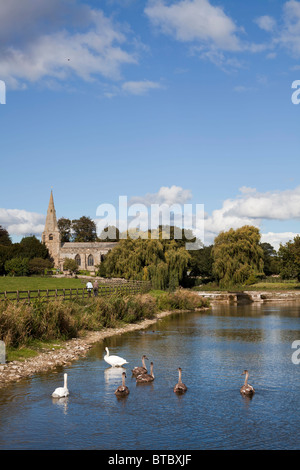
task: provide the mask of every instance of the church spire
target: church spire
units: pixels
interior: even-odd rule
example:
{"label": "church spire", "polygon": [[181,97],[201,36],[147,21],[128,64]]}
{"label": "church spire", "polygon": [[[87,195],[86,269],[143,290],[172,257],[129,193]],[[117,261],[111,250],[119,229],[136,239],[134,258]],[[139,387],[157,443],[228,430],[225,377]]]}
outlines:
{"label": "church spire", "polygon": [[52,190],[51,191],[50,198],[47,213],[44,231],[42,234],[42,242],[45,244],[54,263],[55,267],[59,267],[59,259],[60,255],[61,239],[57,221]]}
{"label": "church spire", "polygon": [[54,204],[53,193],[51,189],[51,191],[50,198],[47,213],[45,226],[45,230],[43,231],[50,233],[50,232],[54,232],[59,231],[56,217],[56,213]]}

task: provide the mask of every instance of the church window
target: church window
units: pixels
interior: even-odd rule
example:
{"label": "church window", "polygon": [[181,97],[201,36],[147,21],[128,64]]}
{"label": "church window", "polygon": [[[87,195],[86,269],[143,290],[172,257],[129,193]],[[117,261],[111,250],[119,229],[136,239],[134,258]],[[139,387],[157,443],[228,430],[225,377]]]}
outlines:
{"label": "church window", "polygon": [[49,234],[49,240],[53,240],[53,235],[51,234]]}
{"label": "church window", "polygon": [[81,260],[80,255],[77,254],[75,257],[75,260],[78,266],[81,266]]}
{"label": "church window", "polygon": [[89,255],[88,258],[88,266],[94,266],[94,259],[92,255]]}

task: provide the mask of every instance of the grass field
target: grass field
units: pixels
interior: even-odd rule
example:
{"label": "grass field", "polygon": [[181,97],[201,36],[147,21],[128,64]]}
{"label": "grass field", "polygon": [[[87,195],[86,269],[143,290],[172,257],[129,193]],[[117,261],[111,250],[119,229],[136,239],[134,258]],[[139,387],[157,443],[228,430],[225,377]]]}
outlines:
{"label": "grass field", "polygon": [[[74,296],[83,298],[89,296],[85,286],[88,280],[93,278],[55,278],[34,276],[36,277],[0,277],[0,301],[7,299],[16,300],[24,300],[29,301],[38,298],[56,299],[60,297],[67,299],[73,298]],[[121,284],[103,283],[99,282],[99,295],[109,295],[122,292],[128,295],[144,292],[148,290],[148,286],[139,284],[131,283]]]}
{"label": "grass field", "polygon": [[52,289],[56,289],[81,288],[86,286],[87,279],[63,278],[40,277],[36,276],[32,277],[18,277],[2,276],[0,279],[0,292],[7,291],[25,290]]}

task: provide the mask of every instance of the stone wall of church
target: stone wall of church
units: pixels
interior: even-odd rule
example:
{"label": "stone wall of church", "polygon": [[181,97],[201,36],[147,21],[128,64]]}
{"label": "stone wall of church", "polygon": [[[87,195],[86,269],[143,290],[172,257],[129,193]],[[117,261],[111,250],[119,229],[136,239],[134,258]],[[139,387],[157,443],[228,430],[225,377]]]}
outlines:
{"label": "stone wall of church", "polygon": [[95,267],[101,263],[101,257],[106,254],[117,245],[117,242],[67,242],[61,244],[60,251],[59,267],[63,271],[63,263],[66,258],[75,259],[77,263],[80,270],[84,270],[95,271]]}

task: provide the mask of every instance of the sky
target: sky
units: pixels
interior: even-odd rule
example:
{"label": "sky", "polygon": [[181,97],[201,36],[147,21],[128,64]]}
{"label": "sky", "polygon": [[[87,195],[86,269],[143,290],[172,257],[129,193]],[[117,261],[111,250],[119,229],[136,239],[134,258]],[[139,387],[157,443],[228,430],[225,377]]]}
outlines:
{"label": "sky", "polygon": [[0,224],[7,229],[14,241],[31,234],[40,237],[43,230],[51,189],[54,196],[57,217],[79,218],[84,215],[99,221],[99,207],[114,206],[119,220],[120,197],[127,198],[128,206],[139,203],[150,210],[151,204],[204,206],[204,244],[211,244],[218,232],[248,224],[258,226],[263,240],[277,248],[300,233],[300,157],[300,104],[300,14],[300,0],[254,0],[250,2],[231,0],[53,0],[0,0],[0,82],[6,89],[0,88],[0,153],[1,157]]}

